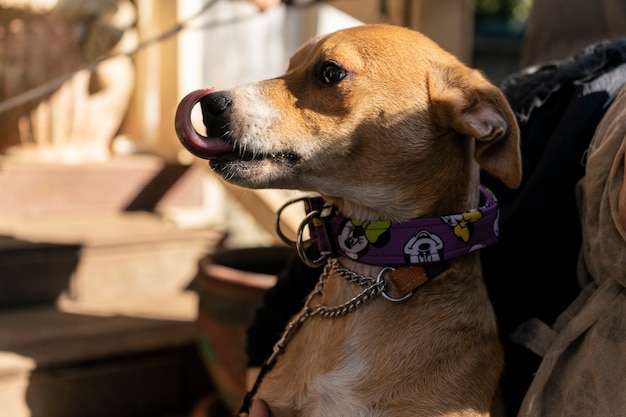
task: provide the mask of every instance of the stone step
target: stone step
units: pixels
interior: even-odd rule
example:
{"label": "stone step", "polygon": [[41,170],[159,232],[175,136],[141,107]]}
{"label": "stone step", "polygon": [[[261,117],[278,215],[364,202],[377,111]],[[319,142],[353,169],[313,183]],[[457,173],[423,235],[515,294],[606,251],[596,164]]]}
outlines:
{"label": "stone step", "polygon": [[72,164],[35,162],[7,157],[0,157],[0,187],[2,194],[0,201],[0,215],[30,214],[73,213],[95,211],[145,210],[152,211],[174,206],[198,206],[202,204],[202,179],[206,172],[206,168],[193,165],[187,166],[165,162],[161,158],[150,155],[132,155],[128,156],[116,157],[102,163],[80,163]]}
{"label": "stone step", "polygon": [[0,308],[54,303],[62,295],[85,303],[124,297],[128,298],[174,294],[186,288],[196,274],[198,260],[213,249],[222,238],[222,233],[210,228],[181,228],[156,214],[145,212],[113,212],[107,211],[94,213],[8,216],[0,216]]}
{"label": "stone step", "polygon": [[80,256],[80,244],[67,244],[25,241],[9,236],[3,236],[0,231],[0,309],[13,307],[49,304],[53,304],[59,295],[68,288],[68,280],[77,268]]}
{"label": "stone step", "polygon": [[97,308],[84,309],[81,305],[66,300],[63,309],[51,307],[0,311],[0,416],[33,417],[136,416],[173,414],[190,410],[200,397],[204,396],[213,389],[197,353],[198,330],[194,322],[197,309],[197,295],[185,292],[174,296],[137,299],[111,305],[100,304]]}

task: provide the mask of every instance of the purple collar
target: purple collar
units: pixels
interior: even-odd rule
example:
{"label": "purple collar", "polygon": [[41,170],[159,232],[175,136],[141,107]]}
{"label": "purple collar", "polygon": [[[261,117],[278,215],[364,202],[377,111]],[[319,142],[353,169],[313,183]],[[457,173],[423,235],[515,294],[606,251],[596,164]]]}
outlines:
{"label": "purple collar", "polygon": [[369,221],[359,221],[345,218],[338,214],[336,208],[325,203],[321,197],[311,197],[305,199],[309,228],[312,238],[316,240],[322,257],[331,257],[344,256],[359,262],[371,265],[396,267],[408,265],[424,265],[452,259],[480,249],[497,241],[498,235],[498,208],[496,199],[488,189],[481,185],[481,207],[460,213],[432,218],[423,218],[402,222],[393,222],[385,220]]}

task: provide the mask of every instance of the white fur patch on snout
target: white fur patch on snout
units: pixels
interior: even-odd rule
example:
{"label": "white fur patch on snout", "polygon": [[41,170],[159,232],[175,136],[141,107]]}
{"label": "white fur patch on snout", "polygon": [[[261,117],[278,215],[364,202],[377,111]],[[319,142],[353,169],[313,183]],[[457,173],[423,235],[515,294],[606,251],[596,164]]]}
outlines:
{"label": "white fur patch on snout", "polygon": [[258,84],[248,84],[230,90],[233,108],[230,120],[230,133],[233,139],[242,147],[246,150],[262,153],[267,152],[271,152],[275,150],[276,145],[272,140],[271,127],[275,125],[280,118],[280,110],[270,101],[264,95]]}

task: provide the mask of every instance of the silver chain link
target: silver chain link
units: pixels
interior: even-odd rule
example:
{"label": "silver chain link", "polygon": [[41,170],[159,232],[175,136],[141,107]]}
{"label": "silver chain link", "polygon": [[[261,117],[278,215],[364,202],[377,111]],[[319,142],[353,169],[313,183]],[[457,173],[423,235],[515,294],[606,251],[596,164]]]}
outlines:
{"label": "silver chain link", "polygon": [[[363,305],[368,301],[377,295],[381,294],[386,288],[386,284],[384,280],[380,279],[376,279],[356,273],[344,267],[336,259],[331,259],[327,264],[312,295],[321,295],[326,280],[331,269],[338,273],[340,277],[353,283],[366,287],[364,291],[348,301],[338,306],[332,307],[327,307],[322,305],[318,305],[311,311],[311,315],[319,315],[326,318],[335,318],[343,316],[354,311]],[[307,308],[313,297],[310,295],[304,307]]]}
{"label": "silver chain link", "polygon": [[333,270],[338,273],[341,278],[350,282],[355,283],[361,286],[368,287],[376,283],[379,279],[372,277],[359,274],[347,268],[340,264],[337,260],[333,259],[334,260],[329,261]]}

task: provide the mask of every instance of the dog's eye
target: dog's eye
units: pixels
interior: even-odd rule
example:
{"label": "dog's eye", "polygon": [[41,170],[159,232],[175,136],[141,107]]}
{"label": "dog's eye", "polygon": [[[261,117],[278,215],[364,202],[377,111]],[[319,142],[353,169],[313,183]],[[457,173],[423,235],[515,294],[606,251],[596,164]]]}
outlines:
{"label": "dog's eye", "polygon": [[328,85],[332,85],[338,83],[346,77],[346,71],[335,63],[327,62],[321,66],[320,70],[318,75],[321,82]]}

